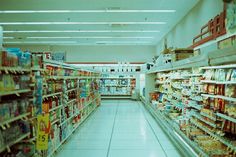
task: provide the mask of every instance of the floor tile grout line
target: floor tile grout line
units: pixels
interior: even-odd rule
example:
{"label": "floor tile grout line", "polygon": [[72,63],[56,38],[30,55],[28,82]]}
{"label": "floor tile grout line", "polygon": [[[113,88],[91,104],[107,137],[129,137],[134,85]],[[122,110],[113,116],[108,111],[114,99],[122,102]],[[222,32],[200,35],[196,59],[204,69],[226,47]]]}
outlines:
{"label": "floor tile grout line", "polygon": [[167,154],[159,140],[155,132],[153,127],[151,125],[148,119],[147,118],[147,117],[144,112],[144,109],[141,107],[140,102],[135,102],[139,104],[139,108],[140,107],[145,118],[145,120],[146,120],[154,135],[157,141],[160,145],[162,149],[165,154],[166,157],[167,157]]}
{"label": "floor tile grout line", "polygon": [[110,149],[113,135],[115,126],[116,119],[118,111],[119,104],[119,100],[117,103],[116,111],[113,124],[112,129],[111,135],[108,148],[106,157],[109,157]]}

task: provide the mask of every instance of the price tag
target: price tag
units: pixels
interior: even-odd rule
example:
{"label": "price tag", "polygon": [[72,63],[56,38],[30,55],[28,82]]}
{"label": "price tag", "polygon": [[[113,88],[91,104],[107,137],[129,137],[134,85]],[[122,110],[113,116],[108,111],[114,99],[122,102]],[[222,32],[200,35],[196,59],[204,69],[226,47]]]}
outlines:
{"label": "price tag", "polygon": [[46,114],[42,115],[38,115],[37,120],[38,121],[37,124],[37,137],[36,146],[37,150],[47,150],[48,148],[48,139],[50,127],[49,122],[49,114]]}

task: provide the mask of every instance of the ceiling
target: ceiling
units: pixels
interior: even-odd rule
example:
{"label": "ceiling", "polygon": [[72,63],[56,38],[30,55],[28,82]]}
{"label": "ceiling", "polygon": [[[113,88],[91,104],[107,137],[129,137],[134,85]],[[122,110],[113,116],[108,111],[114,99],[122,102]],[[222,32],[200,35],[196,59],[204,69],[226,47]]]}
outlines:
{"label": "ceiling", "polygon": [[4,44],[12,44],[16,45],[20,44],[29,45],[34,45],[38,44],[47,45],[126,45],[154,45],[180,21],[199,0],[19,0],[1,0],[0,11],[0,25],[2,25],[4,30]]}

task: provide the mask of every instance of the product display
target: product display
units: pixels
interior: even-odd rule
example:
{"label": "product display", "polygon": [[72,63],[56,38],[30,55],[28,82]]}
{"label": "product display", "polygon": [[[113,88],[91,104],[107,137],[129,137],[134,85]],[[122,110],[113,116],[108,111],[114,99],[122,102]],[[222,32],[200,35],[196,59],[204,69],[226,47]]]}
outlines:
{"label": "product display", "polygon": [[1,72],[0,79],[0,94],[1,98],[0,105],[0,124],[1,128],[0,132],[0,156],[9,156],[13,155],[26,156],[31,156],[36,154],[40,156],[51,156],[69,137],[100,103],[99,82],[99,73],[77,69],[73,66],[45,59],[45,55],[42,53],[34,53],[22,52],[18,49],[8,49],[5,51],[1,52],[1,63],[0,68]]}
{"label": "product display", "polygon": [[150,94],[150,101],[153,107],[158,110],[159,114],[167,118],[166,120],[170,122],[178,130],[185,134],[184,136],[197,145],[205,155],[214,156],[233,156],[236,152],[236,134],[235,130],[236,120],[236,114],[235,110],[236,104],[235,93],[235,72],[234,65],[226,65],[224,66],[213,66],[196,68],[181,70],[169,70],[157,73],[156,82],[156,92]]}
{"label": "product display", "polygon": [[100,81],[101,91],[101,95],[104,96],[131,96],[133,90],[134,92],[136,85],[136,78],[133,76],[125,75],[115,76],[111,75],[109,76],[105,75],[107,76],[103,76]]}
{"label": "product display", "polygon": [[24,155],[34,154],[34,147],[32,146],[31,152],[27,153],[23,153],[22,150],[19,146],[21,145],[19,142],[32,136],[31,131],[31,126],[30,122],[26,120],[32,116],[32,105],[30,102],[29,98],[31,90],[29,85],[30,83],[31,61],[31,54],[27,52],[22,52],[18,49],[7,49],[4,51],[0,51],[0,127],[1,125],[0,132],[0,156],[10,156],[14,152],[13,154],[21,154],[22,152]]}
{"label": "product display", "polygon": [[18,2],[14,0],[1,0],[0,5],[0,157],[140,157],[236,157],[236,0],[135,0],[131,1],[119,0],[92,0],[88,1],[80,0],[67,1],[63,0],[48,1],[22,0]]}

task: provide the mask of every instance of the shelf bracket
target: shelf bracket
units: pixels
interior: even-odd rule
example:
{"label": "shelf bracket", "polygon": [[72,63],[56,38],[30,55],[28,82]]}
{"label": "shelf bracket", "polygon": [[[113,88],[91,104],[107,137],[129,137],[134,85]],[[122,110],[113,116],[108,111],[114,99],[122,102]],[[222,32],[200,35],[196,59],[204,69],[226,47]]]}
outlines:
{"label": "shelf bracket", "polygon": [[3,125],[1,125],[1,128],[4,130],[7,128]]}
{"label": "shelf bracket", "polygon": [[5,73],[8,74],[9,74],[9,73],[7,69],[5,69]]}
{"label": "shelf bracket", "polygon": [[8,146],[6,146],[7,152],[10,153],[11,151],[10,147]]}

